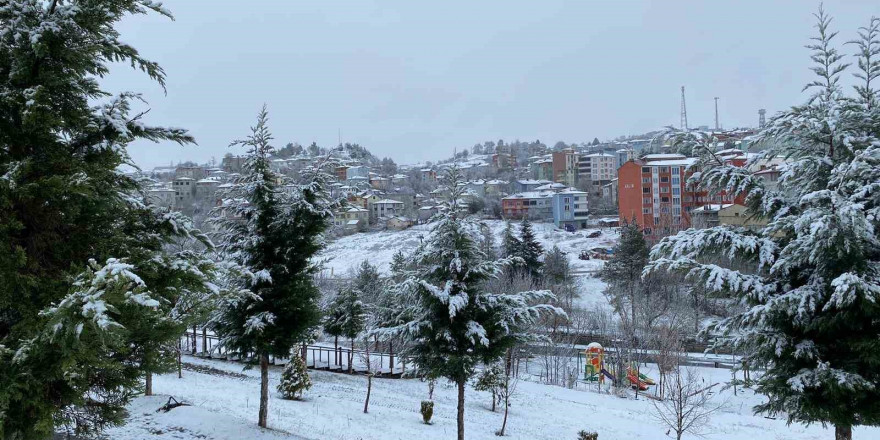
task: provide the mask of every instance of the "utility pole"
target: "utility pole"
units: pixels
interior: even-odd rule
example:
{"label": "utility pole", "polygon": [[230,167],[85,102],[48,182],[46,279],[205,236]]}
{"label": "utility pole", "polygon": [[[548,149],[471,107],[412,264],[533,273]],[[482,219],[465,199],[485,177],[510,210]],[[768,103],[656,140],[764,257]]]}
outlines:
{"label": "utility pole", "polygon": [[715,105],[715,129],[716,131],[720,131],[719,115],[718,110],[718,97],[714,97]]}
{"label": "utility pole", "polygon": [[680,125],[682,130],[687,130],[688,128],[687,115],[685,97],[685,87],[681,85],[681,120]]}

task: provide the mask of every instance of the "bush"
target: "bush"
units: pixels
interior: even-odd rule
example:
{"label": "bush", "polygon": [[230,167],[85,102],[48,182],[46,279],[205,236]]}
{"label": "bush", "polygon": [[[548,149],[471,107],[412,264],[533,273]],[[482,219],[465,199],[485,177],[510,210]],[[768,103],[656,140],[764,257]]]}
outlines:
{"label": "bush", "polygon": [[429,425],[433,414],[434,401],[422,401],[421,404],[420,412],[423,418],[423,422]]}
{"label": "bush", "polygon": [[280,382],[277,389],[285,399],[299,399],[303,391],[308,390],[312,385],[305,363],[300,356],[294,355],[285,367],[282,373]]}
{"label": "bush", "polygon": [[578,432],[578,440],[597,440],[599,435],[595,432],[589,432],[582,430]]}

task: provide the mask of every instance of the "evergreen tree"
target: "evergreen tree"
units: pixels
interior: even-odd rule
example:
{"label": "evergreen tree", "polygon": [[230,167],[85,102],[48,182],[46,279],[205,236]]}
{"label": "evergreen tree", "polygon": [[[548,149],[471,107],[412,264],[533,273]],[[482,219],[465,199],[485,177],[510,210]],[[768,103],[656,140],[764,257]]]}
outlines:
{"label": "evergreen tree", "polygon": [[143,202],[140,182],[118,171],[122,165],[132,165],[125,147],[137,139],[190,143],[194,140],[183,130],[148,126],[143,120],[144,112],[132,113],[132,102],[141,98],[128,92],[113,96],[101,89],[96,78],[108,74],[111,61],[130,64],[164,87],[165,75],[160,66],[142,57],[135,48],[121,42],[114,26],[127,15],[154,12],[170,17],[170,13],[152,0],[121,0],[97,2],[45,2],[33,0],[9,0],[0,9],[0,127],[0,287],[0,438],[47,438],[63,427],[78,435],[90,435],[125,418],[124,408],[146,374],[165,370],[166,348],[179,334],[180,328],[169,313],[174,287],[202,285],[208,275],[170,267],[178,260],[194,262],[201,259],[165,253],[165,247],[175,238],[174,222]]}
{"label": "evergreen tree", "polygon": [[[755,408],[760,413],[785,414],[790,422],[833,424],[837,440],[851,439],[853,425],[880,425],[880,403],[877,388],[880,383],[880,319],[880,236],[880,192],[876,191],[880,177],[880,115],[872,82],[880,73],[873,54],[861,50],[858,55],[861,84],[854,97],[845,96],[838,82],[846,67],[833,42],[836,33],[829,29],[831,19],[819,8],[817,34],[810,47],[818,78],[804,89],[815,90],[806,103],[776,115],[759,137],[768,148],[761,158],[786,157],[777,188],[769,188],[747,169],[724,164],[701,142],[693,142],[701,172],[693,181],[705,189],[745,196],[751,214],[767,220],[768,225],[758,232],[724,227],[684,231],[663,240],[652,250],[650,270],[679,270],[711,292],[737,296],[746,310],[715,324],[711,330],[724,336],[720,342],[746,354],[744,362],[766,366],[766,371],[757,381],[757,389],[769,399]],[[862,36],[862,47],[879,47],[874,20]]]}
{"label": "evergreen tree", "polygon": [[495,248],[495,238],[493,233],[490,227],[484,223],[480,225],[481,230],[481,234],[480,245],[484,254],[488,260],[493,260],[497,259],[497,252]]}
{"label": "evergreen tree", "polygon": [[534,291],[518,293],[492,294],[484,290],[484,284],[488,279],[498,276],[507,261],[487,261],[478,244],[479,228],[475,222],[460,217],[460,213],[454,208],[464,188],[459,170],[452,166],[443,180],[448,196],[446,215],[434,225],[429,236],[413,258],[418,269],[402,285],[402,303],[407,310],[403,315],[409,317],[408,322],[394,327],[387,327],[378,331],[406,337],[411,343],[407,353],[425,377],[445,377],[455,383],[458,389],[458,440],[464,440],[464,392],[467,381],[473,376],[478,365],[495,363],[514,344],[527,338],[524,327],[533,324],[545,312],[563,312],[540,302],[552,298],[549,291]]}
{"label": "evergreen tree", "polygon": [[397,282],[401,282],[407,268],[407,261],[405,256],[402,251],[398,251],[392,256],[392,260],[390,265],[390,269],[392,281]]}
{"label": "evergreen tree", "polygon": [[515,234],[511,222],[507,220],[502,236],[502,258],[516,257],[519,252],[520,242],[519,238]]}
{"label": "evergreen tree", "polygon": [[215,209],[212,221],[220,227],[221,247],[224,257],[241,265],[243,276],[230,279],[230,289],[238,293],[226,300],[214,319],[215,329],[221,338],[221,343],[232,353],[246,357],[254,355],[258,358],[261,371],[261,395],[258,424],[262,427],[267,425],[268,403],[268,356],[288,357],[296,344],[304,342],[321,319],[318,304],[319,292],[312,279],[318,268],[313,258],[324,245],[323,234],[327,228],[332,206],[325,191],[328,177],[320,167],[303,172],[304,182],[293,183],[270,169],[269,160],[274,150],[270,143],[272,138],[267,125],[268,117],[265,107],[260,112],[256,124],[247,138],[231,143],[248,148],[244,171],[222,195],[222,204]]}
{"label": "evergreen tree", "polygon": [[543,254],[543,248],[536,238],[531,223],[527,218],[522,221],[520,228],[520,232],[519,245],[517,251],[516,256],[522,259],[524,269],[529,273],[533,280],[539,280],[541,276],[541,270],[542,266],[541,257]]}
{"label": "evergreen tree", "polygon": [[364,305],[360,298],[361,292],[351,287],[340,290],[330,305],[326,323],[325,321],[325,330],[329,328],[331,330],[330,334],[336,336],[340,336],[349,338],[351,345],[348,362],[349,366],[349,372],[351,372],[355,338],[365,329],[365,314]]}
{"label": "evergreen tree", "polygon": [[650,251],[641,228],[635,223],[625,223],[620,230],[620,239],[610,260],[605,263],[599,277],[608,285],[606,292],[617,312],[625,319],[627,312],[625,307],[629,305],[629,322],[632,329],[636,322],[636,307],[643,288],[641,275],[648,262]]}
{"label": "evergreen tree", "polygon": [[375,302],[378,297],[383,293],[383,284],[377,268],[365,260],[359,265],[353,281],[353,289],[359,292],[359,295],[363,301],[370,303]]}

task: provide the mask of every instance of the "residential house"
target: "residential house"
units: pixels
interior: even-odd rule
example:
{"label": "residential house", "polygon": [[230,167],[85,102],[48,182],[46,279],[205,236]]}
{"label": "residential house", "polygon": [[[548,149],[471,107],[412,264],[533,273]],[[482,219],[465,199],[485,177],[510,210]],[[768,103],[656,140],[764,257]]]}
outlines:
{"label": "residential house", "polygon": [[571,187],[575,186],[577,182],[578,170],[578,154],[572,149],[565,149],[567,150],[557,151],[552,153],[552,161],[553,181],[564,184]]}
{"label": "residential house", "polygon": [[582,229],[587,228],[587,222],[589,214],[588,205],[588,193],[581,191],[570,189],[558,192],[552,195],[552,212],[553,220],[556,226],[567,229]]}
{"label": "residential house", "polygon": [[404,214],[405,208],[404,203],[396,200],[388,199],[381,199],[370,204],[371,216],[372,219],[379,219],[397,216]]}

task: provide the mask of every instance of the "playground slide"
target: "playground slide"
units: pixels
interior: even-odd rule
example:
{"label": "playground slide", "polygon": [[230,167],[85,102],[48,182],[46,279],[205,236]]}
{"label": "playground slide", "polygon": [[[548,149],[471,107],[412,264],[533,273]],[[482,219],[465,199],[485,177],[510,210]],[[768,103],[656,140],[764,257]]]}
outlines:
{"label": "playground slide", "polygon": [[627,375],[627,379],[632,383],[633,387],[637,386],[639,390],[644,391],[648,389],[648,385],[644,382],[638,379],[632,372],[628,372]]}
{"label": "playground slide", "polygon": [[609,372],[606,369],[602,368],[601,371],[601,373],[611,380],[612,382],[616,381],[616,378]]}

